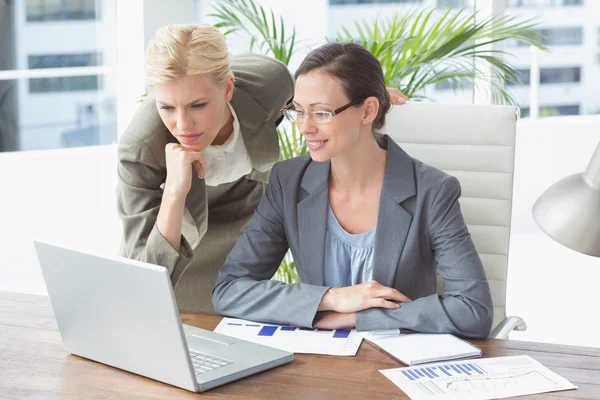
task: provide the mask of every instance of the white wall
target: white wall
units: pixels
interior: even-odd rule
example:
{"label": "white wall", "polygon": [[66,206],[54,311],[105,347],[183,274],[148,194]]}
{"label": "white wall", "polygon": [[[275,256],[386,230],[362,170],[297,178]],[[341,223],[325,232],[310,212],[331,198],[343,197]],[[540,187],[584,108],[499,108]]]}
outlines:
{"label": "white wall", "polygon": [[75,149],[33,152],[0,153],[0,224],[0,291],[13,291],[42,294],[46,292],[32,242],[34,237],[103,253],[116,255],[120,241],[121,227],[116,211],[116,145],[109,145]]}
{"label": "white wall", "polygon": [[535,224],[531,212],[534,202],[552,184],[563,177],[584,171],[600,139],[600,116],[558,117],[536,120],[523,120],[519,122],[516,147],[514,193],[507,291],[507,310],[509,315],[517,315],[525,319],[529,327],[526,332],[512,332],[511,339],[583,345],[600,347],[600,336],[597,332],[597,287],[600,280],[600,258],[583,255],[562,246],[545,235]]}

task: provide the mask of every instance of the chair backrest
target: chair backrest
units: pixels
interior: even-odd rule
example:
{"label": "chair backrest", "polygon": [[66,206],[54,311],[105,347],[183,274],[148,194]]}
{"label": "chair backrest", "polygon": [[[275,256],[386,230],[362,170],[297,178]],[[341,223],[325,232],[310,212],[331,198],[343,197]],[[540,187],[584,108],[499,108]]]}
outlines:
{"label": "chair backrest", "polygon": [[[503,106],[464,105],[410,102],[401,106],[395,106],[387,116],[384,131],[414,158],[456,177],[462,185],[461,208],[476,248],[482,260],[490,286],[494,307],[494,328],[506,317],[506,285],[512,200],[516,127],[518,112],[517,107]],[[439,294],[443,293],[443,280],[438,276],[437,289]]]}

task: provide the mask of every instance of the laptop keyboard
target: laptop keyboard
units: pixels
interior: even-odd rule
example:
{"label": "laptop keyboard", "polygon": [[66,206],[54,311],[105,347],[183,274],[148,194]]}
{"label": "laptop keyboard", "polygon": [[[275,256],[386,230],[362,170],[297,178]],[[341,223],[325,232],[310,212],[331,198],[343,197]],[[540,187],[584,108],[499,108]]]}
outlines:
{"label": "laptop keyboard", "polygon": [[194,370],[196,375],[199,375],[205,372],[214,370],[233,363],[233,362],[204,354],[190,351],[190,354]]}

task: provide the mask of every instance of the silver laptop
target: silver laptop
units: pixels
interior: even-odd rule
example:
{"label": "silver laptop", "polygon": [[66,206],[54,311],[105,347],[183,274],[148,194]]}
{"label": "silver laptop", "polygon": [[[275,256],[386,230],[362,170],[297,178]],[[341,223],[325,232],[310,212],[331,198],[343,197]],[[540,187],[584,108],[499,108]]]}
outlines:
{"label": "silver laptop", "polygon": [[293,353],[280,350],[182,324],[167,268],[132,260],[94,255],[41,241],[33,240],[64,345],[70,353],[195,392],[206,390],[293,361]]}

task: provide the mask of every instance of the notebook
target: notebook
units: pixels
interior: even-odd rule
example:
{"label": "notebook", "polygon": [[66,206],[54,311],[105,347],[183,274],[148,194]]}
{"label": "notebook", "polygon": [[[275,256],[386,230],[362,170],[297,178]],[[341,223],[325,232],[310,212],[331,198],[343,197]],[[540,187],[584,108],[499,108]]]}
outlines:
{"label": "notebook", "polygon": [[411,365],[468,358],[480,357],[483,353],[480,348],[470,343],[451,334],[432,334],[418,333],[386,335],[377,335],[370,332],[361,333],[363,338],[388,353],[401,362],[407,365]]}

